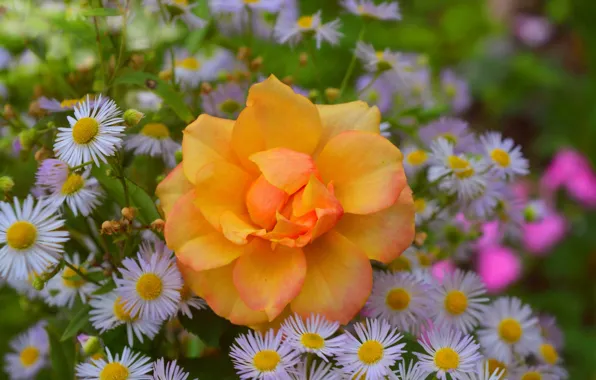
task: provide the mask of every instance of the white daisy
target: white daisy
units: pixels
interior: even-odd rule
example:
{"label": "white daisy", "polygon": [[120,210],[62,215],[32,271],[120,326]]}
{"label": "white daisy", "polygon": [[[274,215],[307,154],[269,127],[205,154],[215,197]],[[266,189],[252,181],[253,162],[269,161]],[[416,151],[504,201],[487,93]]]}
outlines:
{"label": "white daisy", "polygon": [[342,335],[332,338],[337,331],[340,325],[338,322],[330,322],[320,315],[312,315],[304,321],[298,314],[287,318],[281,325],[281,330],[285,336],[285,342],[293,348],[302,353],[306,352],[315,354],[327,362],[329,357],[334,356],[340,348],[344,340],[344,336]]}
{"label": "white daisy", "polygon": [[153,375],[152,380],[187,380],[189,376],[181,367],[177,365],[176,360],[166,363],[164,358],[159,358],[153,365]]}
{"label": "white daisy", "polygon": [[492,171],[500,178],[510,180],[516,176],[529,174],[529,165],[528,160],[524,158],[521,152],[521,147],[518,145],[510,138],[503,139],[502,135],[497,132],[489,132],[479,137],[483,147],[486,159],[490,162]]}
{"label": "white daisy", "polygon": [[64,226],[64,220],[60,219],[56,207],[42,199],[35,202],[32,196],[28,196],[21,205],[15,196],[13,209],[9,203],[0,202],[0,245],[4,245],[0,250],[0,277],[7,279],[27,279],[31,272],[42,273],[52,266],[57,264],[63,251],[63,245],[68,239],[68,231],[57,230]]}
{"label": "white daisy", "polygon": [[[51,305],[72,308],[78,294],[83,303],[87,303],[88,297],[99,287],[95,284],[87,281],[79,276],[74,270],[67,266],[62,270],[47,283],[46,287],[50,295],[47,302]],[[82,264],[78,253],[74,253],[72,258],[64,256],[64,260],[83,273],[87,274],[101,271],[101,268],[89,269],[89,260],[92,256],[91,254]]]}
{"label": "white daisy", "polygon": [[126,325],[128,345],[132,347],[134,343],[134,336],[136,336],[139,342],[143,343],[143,336],[147,336],[149,339],[153,339],[157,334],[161,326],[161,322],[157,321],[139,318],[138,315],[132,315],[127,309],[126,305],[116,291],[111,292],[93,297],[90,302],[91,310],[89,313],[90,317],[90,321],[94,327],[102,333],[115,328],[121,325]]}
{"label": "white daisy", "polygon": [[413,332],[420,321],[428,317],[428,301],[427,294],[429,287],[411,273],[407,272],[376,272],[374,276],[374,282],[372,292],[364,308],[365,314],[371,317],[385,319],[394,327],[402,331]]}
{"label": "white daisy", "polygon": [[478,338],[483,348],[490,356],[502,361],[511,362],[515,353],[523,356],[529,354],[540,344],[541,340],[540,329],[538,323],[538,319],[532,315],[532,311],[529,306],[523,304],[518,298],[512,297],[501,297],[496,300],[486,309],[484,314],[481,319],[481,327],[478,332]]}
{"label": "white daisy", "polygon": [[457,269],[452,273],[446,274],[440,284],[434,288],[430,295],[433,307],[432,316],[434,323],[454,330],[458,330],[467,333],[471,332],[477,325],[486,307],[487,297],[486,298],[487,291],[480,277],[476,274],[472,272],[467,272]]}
{"label": "white daisy", "polygon": [[237,337],[229,353],[238,374],[241,379],[263,379],[267,380],[284,379],[291,379],[290,374],[292,367],[298,363],[299,359],[299,353],[294,351],[287,345],[282,345],[282,333],[269,330],[264,335],[259,332],[250,331],[246,334],[241,335]]}
{"label": "white daisy", "polygon": [[428,262],[428,258],[426,254],[423,256],[419,255],[420,250],[413,246],[408,248],[398,257],[388,264],[388,269],[393,272],[410,272],[414,273],[415,271],[420,269],[424,269],[432,264]]}
{"label": "white daisy", "polygon": [[384,50],[375,50],[373,46],[364,42],[360,41],[356,44],[355,55],[362,61],[367,71],[374,72],[380,72],[388,70],[393,70],[397,73],[402,74],[412,70],[412,61],[402,54],[397,52],[393,52],[387,48]]}
{"label": "white daisy", "polygon": [[510,380],[561,380],[565,378],[559,374],[553,373],[551,369],[546,366],[527,366],[523,365],[513,369],[511,375],[507,378]]}
{"label": "white daisy", "polygon": [[243,11],[248,8],[254,11],[264,11],[272,13],[278,12],[281,8],[284,2],[281,0],[209,0],[209,5],[212,11],[216,13],[238,13]]}
{"label": "white daisy", "polygon": [[463,154],[456,155],[453,149],[453,145],[443,138],[439,138],[431,144],[432,158],[431,165],[428,172],[428,180],[432,182],[439,181],[439,188],[450,194],[457,194],[459,199],[464,200],[469,200],[474,198],[481,193],[486,184],[485,172],[486,168],[484,161],[474,157],[468,157]]}
{"label": "white daisy", "polygon": [[299,42],[304,36],[313,35],[316,41],[317,48],[320,48],[322,42],[327,41],[333,45],[337,44],[340,38],[343,34],[337,30],[342,25],[339,19],[324,24],[321,19],[321,11],[311,15],[305,16],[295,19],[288,17],[280,18],[275,28],[275,35],[280,43],[286,43],[295,44]]}
{"label": "white daisy", "polygon": [[97,101],[98,106],[93,108],[89,97],[83,102],[74,107],[74,117],[68,116],[70,128],[59,128],[54,147],[59,159],[71,166],[76,166],[92,160],[98,167],[100,161],[107,162],[105,158],[113,155],[121,143],[122,133],[125,129],[121,115],[121,111],[113,100],[102,101],[101,94]]}
{"label": "white daisy", "polygon": [[180,291],[180,300],[178,313],[180,313],[191,319],[192,319],[192,313],[191,309],[203,310],[208,308],[207,303],[202,299],[195,295],[188,285],[184,284],[183,285]]}
{"label": "white daisy", "polygon": [[128,137],[125,142],[125,149],[132,152],[136,155],[148,155],[154,157],[161,157],[165,164],[170,168],[176,166],[175,152],[181,149],[181,145],[170,138],[170,132],[167,126],[162,123],[148,123],[144,125],[139,133]]}
{"label": "white daisy", "polygon": [[47,303],[49,296],[46,287],[40,291],[36,289],[32,286],[32,282],[36,275],[32,272],[27,279],[11,279],[7,280],[7,284],[14,289],[17,293],[26,297],[31,300],[36,300],[40,299]]}
{"label": "white daisy", "polygon": [[128,347],[125,347],[121,356],[117,353],[114,357],[108,348],[106,348],[107,360],[102,358],[85,363],[78,364],[76,367],[76,376],[82,380],[102,380],[106,379],[115,380],[151,380],[152,378],[149,374],[152,370],[152,364],[149,357],[137,353],[133,353]]}
{"label": "white daisy", "polygon": [[11,351],[4,356],[5,364],[4,370],[9,374],[11,379],[20,380],[34,379],[39,371],[48,364],[49,340],[43,322],[37,324],[11,341],[9,344]]}
{"label": "white daisy", "polygon": [[401,355],[404,351],[405,343],[399,344],[398,342],[402,339],[402,335],[394,329],[391,326],[387,321],[383,320],[367,319],[365,323],[358,323],[354,325],[355,336],[347,332],[345,333],[346,339],[343,345],[342,351],[336,357],[337,363],[343,367],[342,369],[345,373],[359,378],[363,375],[365,379],[379,379],[392,373],[390,367],[394,365],[397,360],[401,359]]}
{"label": "white daisy", "polygon": [[320,362],[313,360],[308,366],[307,361],[309,359],[303,359],[297,366],[289,371],[291,380],[343,380],[343,377],[341,373],[334,369],[332,363]]}
{"label": "white daisy", "polygon": [[231,51],[221,48],[217,48],[212,51],[206,52],[200,52],[196,54],[191,54],[187,51],[182,49],[178,49],[175,54],[175,60],[173,66],[169,56],[166,56],[166,60],[169,70],[174,69],[176,79],[184,89],[196,89],[199,85],[201,81],[209,81],[216,80],[220,74],[234,69],[238,64],[233,53]]}
{"label": "white daisy", "polygon": [[431,220],[435,221],[440,220],[446,218],[448,213],[443,208],[443,210],[439,207],[439,203],[436,199],[414,198],[415,213],[415,222],[418,227],[425,222]]}
{"label": "white daisy", "polygon": [[493,373],[500,373],[500,377],[496,380],[503,380],[507,379],[510,369],[510,364],[512,363],[507,363],[503,362],[491,357],[487,357],[485,354],[485,358],[481,364],[488,368],[488,372],[492,374]]}
{"label": "white daisy", "polygon": [[181,275],[176,265],[175,260],[165,255],[154,254],[146,261],[139,252],[136,260],[129,258],[123,259],[122,279],[116,278],[117,290],[130,313],[144,319],[148,319],[156,321],[163,321],[176,314],[180,300],[180,291],[183,285]]}
{"label": "white daisy", "polygon": [[496,369],[491,371],[488,363],[484,362],[481,362],[477,364],[475,372],[467,373],[462,377],[462,380],[502,380],[505,373],[505,369]]}
{"label": "white daisy", "polygon": [[447,379],[449,373],[450,379],[457,380],[463,379],[463,374],[472,372],[477,362],[481,360],[482,356],[479,352],[480,346],[474,342],[474,338],[470,335],[465,335],[460,331],[456,331],[445,329],[435,328],[424,338],[418,341],[427,353],[414,353],[420,361],[420,364],[426,374],[434,373],[437,378],[443,380]]}
{"label": "white daisy", "polygon": [[203,28],[207,25],[207,21],[194,14],[193,8],[200,4],[197,2],[191,3],[187,0],[164,0],[164,4],[174,8],[178,11],[175,13],[177,18],[179,18],[192,29],[198,29]]}
{"label": "white daisy", "polygon": [[542,342],[534,351],[534,356],[542,363],[546,365],[555,366],[563,362],[556,348],[551,344],[547,342]]}
{"label": "white daisy", "polygon": [[402,148],[403,160],[403,166],[407,176],[409,180],[413,180],[416,178],[414,176],[421,170],[427,167],[430,161],[430,153],[423,149],[421,149],[412,144],[408,144]]}
{"label": "white daisy", "polygon": [[397,2],[388,1],[380,4],[376,4],[371,0],[342,0],[342,6],[350,12],[363,17],[382,20],[401,20],[401,14]]}
{"label": "white daisy", "polygon": [[397,372],[399,380],[421,380],[426,378],[426,375],[421,365],[413,360],[408,365],[403,361],[399,361],[398,368]]}

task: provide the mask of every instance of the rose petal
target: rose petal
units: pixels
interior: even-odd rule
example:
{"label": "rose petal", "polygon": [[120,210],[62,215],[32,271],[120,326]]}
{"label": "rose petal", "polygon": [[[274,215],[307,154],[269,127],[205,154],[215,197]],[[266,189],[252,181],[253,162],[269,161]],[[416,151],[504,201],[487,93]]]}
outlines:
{"label": "rose petal", "polygon": [[309,155],[284,148],[276,148],[256,153],[250,156],[250,160],[254,162],[259,168],[262,174],[269,183],[291,195],[305,185],[308,181],[312,174],[316,174],[316,167],[313,160]]}
{"label": "rose petal", "polygon": [[247,192],[246,203],[251,220],[258,225],[270,231],[275,225],[277,212],[281,210],[288,200],[288,194],[271,184],[261,175],[258,179],[254,181]]}
{"label": "rose petal", "polygon": [[193,185],[189,182],[185,176],[182,164],[179,164],[167,175],[165,179],[160,182],[156,188],[155,192],[160,201],[160,205],[167,218],[167,216],[178,199],[189,191],[193,189]]}

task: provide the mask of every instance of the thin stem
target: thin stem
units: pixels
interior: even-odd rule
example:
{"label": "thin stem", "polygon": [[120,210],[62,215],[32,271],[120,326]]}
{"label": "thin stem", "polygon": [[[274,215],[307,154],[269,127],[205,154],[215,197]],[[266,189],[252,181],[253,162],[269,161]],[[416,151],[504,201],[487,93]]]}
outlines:
{"label": "thin stem", "polygon": [[116,64],[110,82],[112,82],[115,78],[118,70],[120,66],[122,57],[124,52],[124,48],[126,44],[127,23],[128,21],[129,0],[126,0],[125,8],[124,12],[122,30],[121,36],[120,47],[118,56]]}
{"label": "thin stem", "polygon": [[65,266],[66,266],[72,270],[79,276],[83,279],[87,281],[95,284],[99,286],[101,285],[99,282],[95,281],[82,272],[77,268],[65,260],[64,261]]}
{"label": "thin stem", "polygon": [[[356,51],[355,49],[350,62],[350,63],[342,81],[340,88],[340,96],[341,96],[346,88],[350,78],[351,77],[354,70],[357,59]],[[363,22],[357,41],[356,45],[360,42],[361,42],[364,36],[366,27],[366,23]]]}
{"label": "thin stem", "polygon": [[316,46],[314,41],[307,41],[306,44],[307,44],[309,49],[310,57],[312,64],[314,67],[315,74],[319,89],[320,93],[320,96],[324,99],[324,89],[319,70],[319,66],[317,65],[316,56]]}
{"label": "thin stem", "polygon": [[72,172],[84,167],[88,165],[93,164],[93,161],[90,161],[83,163],[79,165],[70,168],[68,169]]}
{"label": "thin stem", "polygon": [[[103,57],[101,42],[100,32],[99,29],[98,20],[96,16],[93,17],[96,36],[96,41],[100,63],[101,71],[102,71],[103,83],[104,86],[107,85],[106,76],[107,73],[105,69],[105,63]],[[99,7],[102,8],[103,6],[101,0],[99,0]]]}

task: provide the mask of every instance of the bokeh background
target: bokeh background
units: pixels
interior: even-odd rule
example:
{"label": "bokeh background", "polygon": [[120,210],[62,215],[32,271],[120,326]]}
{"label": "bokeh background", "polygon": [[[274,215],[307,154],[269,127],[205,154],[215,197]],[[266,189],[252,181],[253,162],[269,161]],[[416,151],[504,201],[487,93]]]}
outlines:
{"label": "bokeh background", "polygon": [[[530,187],[532,194],[540,194],[540,177],[558,151],[570,148],[582,153],[591,163],[596,161],[596,1],[586,0],[400,0],[404,20],[393,24],[373,23],[366,29],[366,40],[377,46],[399,51],[423,53],[427,56],[436,76],[444,68],[452,68],[467,81],[472,97],[472,104],[463,116],[475,130],[491,129],[501,131],[523,146],[524,153],[530,159],[532,170]],[[565,237],[540,255],[528,254],[521,246],[518,251],[523,263],[523,274],[506,291],[518,296],[533,307],[554,316],[565,334],[564,358],[572,379],[596,379],[596,210],[562,191],[556,197],[556,207],[567,222]],[[336,88],[343,77],[360,29],[361,20],[343,12],[336,0],[299,0],[302,13],[313,13],[320,9],[328,19],[341,15],[344,35],[340,47],[323,46],[318,66],[323,84]],[[8,341],[33,323],[42,306],[31,304],[8,287],[0,288],[0,352],[6,352]],[[315,75],[309,67],[300,67],[295,54],[286,54],[291,48],[261,42],[254,46],[255,51],[263,54],[265,71],[276,73],[280,78],[291,74],[300,85],[316,87]],[[25,193],[33,180],[35,160],[10,162],[0,155],[0,174],[19,173],[15,194]],[[26,102],[32,95],[35,82],[19,82],[19,76],[1,72],[0,78],[11,90],[11,103]],[[35,48],[32,41],[3,39],[0,43],[17,52],[26,48]],[[53,29],[66,35],[81,32],[66,24]],[[48,80],[41,71],[37,79],[42,83]],[[242,42],[217,41],[233,45]],[[217,34],[206,38],[218,39]],[[65,69],[57,65],[53,70]]]}

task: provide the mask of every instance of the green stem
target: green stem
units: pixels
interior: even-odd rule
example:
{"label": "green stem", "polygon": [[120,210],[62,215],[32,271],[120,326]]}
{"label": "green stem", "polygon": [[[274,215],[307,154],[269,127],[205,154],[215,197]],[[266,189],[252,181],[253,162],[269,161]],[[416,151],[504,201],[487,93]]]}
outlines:
{"label": "green stem", "polygon": [[65,266],[66,266],[75,272],[79,276],[83,279],[87,281],[95,284],[99,286],[101,285],[99,282],[95,281],[82,272],[77,268],[65,260],[64,261]]}
{"label": "green stem", "polygon": [[110,80],[110,84],[115,78],[118,70],[120,66],[126,43],[127,24],[128,20],[129,2],[131,0],[126,0],[125,8],[125,12],[123,17],[123,21],[121,37],[120,46],[119,52],[114,71]]}
{"label": "green stem", "polygon": [[[357,59],[356,51],[355,49],[350,62],[350,63],[342,81],[340,89],[340,96],[341,96],[346,88],[350,78],[351,77],[354,70]],[[362,41],[365,33],[366,25],[363,21],[363,23],[356,43],[357,46],[358,42]]]}
{"label": "green stem", "polygon": [[[102,75],[103,81],[103,86],[107,85],[107,73],[105,69],[105,63],[103,57],[100,32],[97,17],[93,17],[95,31],[96,33],[96,42]],[[103,6],[101,0],[99,0],[99,7],[102,8]]]}
{"label": "green stem", "polygon": [[70,172],[72,172],[84,167],[88,165],[93,164],[93,161],[90,161],[83,163],[79,165],[69,168]]}
{"label": "green stem", "polygon": [[310,55],[310,59],[314,68],[315,75],[320,93],[321,99],[325,99],[324,93],[325,91],[319,70],[319,66],[317,65],[316,56],[316,46],[314,41],[305,41],[308,46]]}

